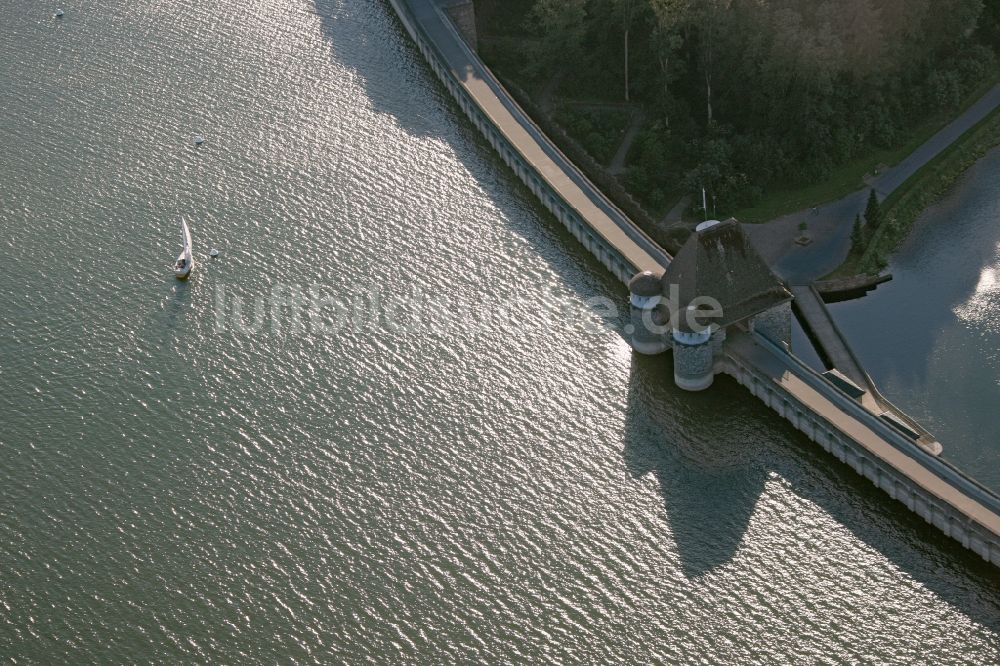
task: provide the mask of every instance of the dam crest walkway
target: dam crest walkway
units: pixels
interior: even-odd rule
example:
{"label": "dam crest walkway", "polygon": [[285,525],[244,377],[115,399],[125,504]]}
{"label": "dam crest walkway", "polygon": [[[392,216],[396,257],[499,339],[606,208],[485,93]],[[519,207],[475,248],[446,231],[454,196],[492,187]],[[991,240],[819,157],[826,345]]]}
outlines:
{"label": "dam crest walkway", "polygon": [[[721,369],[812,440],[953,539],[995,564],[1000,566],[1000,497],[939,457],[918,425],[884,399],[858,362],[817,294],[800,291],[800,306],[809,311],[833,365],[866,393],[853,397],[827,373],[817,372],[793,355],[787,344],[778,344],[755,332],[735,330],[725,344]],[[673,258],[607,199],[547,137],[509,95],[444,14],[438,0],[388,0],[408,32],[457,103],[515,173],[578,240],[624,283],[640,270],[662,275]]]}

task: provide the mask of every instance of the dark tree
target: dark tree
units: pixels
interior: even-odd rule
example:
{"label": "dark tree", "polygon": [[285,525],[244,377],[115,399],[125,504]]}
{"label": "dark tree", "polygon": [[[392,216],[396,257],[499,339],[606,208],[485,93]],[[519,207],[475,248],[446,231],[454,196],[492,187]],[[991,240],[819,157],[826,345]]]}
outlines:
{"label": "dark tree", "polygon": [[870,229],[873,231],[879,227],[881,223],[881,211],[880,204],[874,189],[871,189],[865,212],[865,220]]}
{"label": "dark tree", "polygon": [[854,221],[851,236],[852,246],[859,250],[863,248],[864,240],[863,232],[861,224],[860,214],[857,214]]}

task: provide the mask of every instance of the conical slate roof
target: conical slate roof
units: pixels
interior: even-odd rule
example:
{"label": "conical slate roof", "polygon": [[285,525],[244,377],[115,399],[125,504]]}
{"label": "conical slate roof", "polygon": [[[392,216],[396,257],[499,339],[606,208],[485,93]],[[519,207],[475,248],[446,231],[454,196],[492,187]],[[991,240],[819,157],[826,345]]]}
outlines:
{"label": "conical slate roof", "polygon": [[780,279],[774,274],[750,243],[737,221],[731,219],[694,232],[669,265],[663,277],[663,292],[670,296],[670,286],[676,284],[679,289],[677,305],[680,309],[686,308],[694,298],[701,296],[714,298],[722,307],[722,318],[711,320],[722,327],[744,320],[791,299],[791,294]]}

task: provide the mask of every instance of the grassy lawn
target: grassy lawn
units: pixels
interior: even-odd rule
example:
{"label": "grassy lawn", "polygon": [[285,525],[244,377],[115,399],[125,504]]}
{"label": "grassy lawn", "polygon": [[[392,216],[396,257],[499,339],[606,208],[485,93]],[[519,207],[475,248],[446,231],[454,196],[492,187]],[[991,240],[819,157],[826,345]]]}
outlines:
{"label": "grassy lawn", "polygon": [[1000,144],[1000,109],[996,109],[896,189],[883,203],[881,208],[884,223],[868,238],[863,251],[856,247],[840,267],[824,279],[834,279],[878,271],[888,256],[908,234],[914,222],[927,207],[947,192],[967,169],[994,147]]}
{"label": "grassy lawn", "polygon": [[733,216],[744,222],[757,223],[765,222],[786,214],[839,199],[865,186],[864,178],[880,165],[895,165],[911,153],[980,98],[1000,80],[999,70],[963,101],[961,111],[927,121],[911,131],[906,142],[892,149],[873,149],[864,155],[835,169],[825,181],[806,186],[773,188],[755,205],[734,212]]}
{"label": "grassy lawn", "polygon": [[836,280],[849,278],[867,273],[867,271],[861,269],[861,256],[852,250],[846,260],[836,269],[819,280]]}

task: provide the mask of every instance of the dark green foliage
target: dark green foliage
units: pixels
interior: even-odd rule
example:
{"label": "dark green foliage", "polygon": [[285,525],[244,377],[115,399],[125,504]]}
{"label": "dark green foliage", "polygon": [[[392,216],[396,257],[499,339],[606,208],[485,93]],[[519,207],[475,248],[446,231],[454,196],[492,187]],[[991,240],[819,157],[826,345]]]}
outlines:
{"label": "dark green foliage", "polygon": [[860,214],[857,214],[854,221],[851,234],[852,247],[859,251],[864,247],[864,237],[861,223]]}
{"label": "dark green foliage", "polygon": [[939,111],[946,111],[956,108],[962,99],[962,88],[960,72],[952,69],[942,71],[936,70],[931,72],[928,78],[926,88],[926,97],[932,106]]}
{"label": "dark green foliage", "polygon": [[569,66],[579,62],[582,57],[587,29],[586,0],[537,0],[525,21],[525,28],[530,32],[536,32],[540,38],[535,44],[533,65],[540,68],[549,69]]}
{"label": "dark green foliage", "polygon": [[696,201],[701,201],[701,192],[703,187],[709,200],[709,212],[714,215],[719,209],[726,210],[752,203],[758,199],[761,193],[760,187],[754,183],[752,176],[741,169],[741,162],[738,158],[739,150],[744,142],[739,138],[735,143],[727,129],[715,127],[713,132],[703,139],[693,141],[689,144],[688,151],[697,161],[697,165],[684,176],[684,188]]}
{"label": "dark green foliage", "polygon": [[[563,72],[563,96],[621,100],[624,92],[624,30],[629,19],[629,93],[671,139],[660,143],[661,164],[653,154],[655,139],[637,148],[629,162],[628,184],[642,189],[645,201],[680,185],[699,198],[702,184],[713,194],[720,210],[754,202],[768,186],[794,187],[821,181],[840,165],[881,148],[894,149],[921,123],[948,116],[997,71],[995,48],[1000,47],[1000,0],[941,0],[913,2],[878,0],[842,0],[836,3],[807,0],[631,0],[631,13],[624,0],[536,0],[525,33],[538,40],[539,50],[531,55],[545,73]],[[503,13],[505,5],[497,0],[478,0],[496,13]],[[667,167],[675,172],[669,185],[662,176]]]}
{"label": "dark green foliage", "polygon": [[554,115],[555,119],[597,162],[606,165],[612,160],[621,142],[630,121],[630,112],[626,109],[596,109],[565,105],[558,108]]}
{"label": "dark green foliage", "polygon": [[534,66],[525,46],[525,38],[506,36],[479,37],[479,54],[499,76],[508,77],[518,80],[525,86],[536,86],[539,82],[539,77],[542,73]]}
{"label": "dark green foliage", "polygon": [[683,164],[680,156],[684,154],[684,145],[675,139],[672,132],[658,124],[640,133],[633,145],[627,160],[628,166],[625,176],[625,182],[629,190],[635,193],[642,203],[651,209],[658,212],[672,203],[679,193],[679,185],[683,177]]}
{"label": "dark green foliage", "polygon": [[881,207],[874,189],[871,189],[865,212],[865,220],[872,232],[878,229],[882,223]]}

